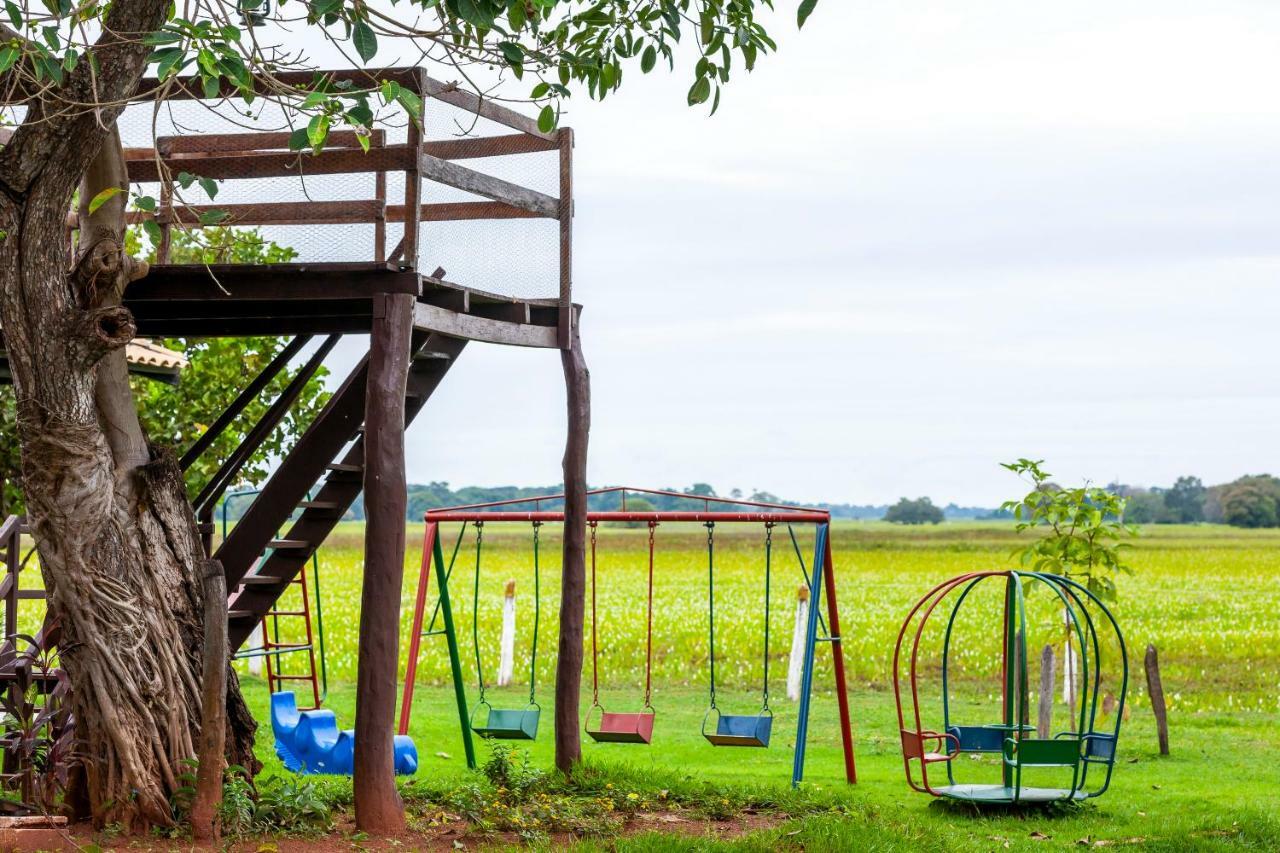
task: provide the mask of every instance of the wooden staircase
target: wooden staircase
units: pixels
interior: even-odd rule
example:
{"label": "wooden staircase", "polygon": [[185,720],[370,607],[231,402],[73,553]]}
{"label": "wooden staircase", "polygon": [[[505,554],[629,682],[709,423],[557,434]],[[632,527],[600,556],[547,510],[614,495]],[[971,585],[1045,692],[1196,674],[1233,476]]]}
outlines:
{"label": "wooden staircase", "polygon": [[[229,592],[228,615],[231,650],[239,648],[307,564],[313,554],[357,498],[363,488],[364,456],[363,425],[368,356],[359,363],[283,461],[213,556],[223,564]],[[406,396],[406,427],[421,410],[465,346],[466,340],[421,330],[414,333]],[[282,538],[278,533],[299,509],[300,513]]]}

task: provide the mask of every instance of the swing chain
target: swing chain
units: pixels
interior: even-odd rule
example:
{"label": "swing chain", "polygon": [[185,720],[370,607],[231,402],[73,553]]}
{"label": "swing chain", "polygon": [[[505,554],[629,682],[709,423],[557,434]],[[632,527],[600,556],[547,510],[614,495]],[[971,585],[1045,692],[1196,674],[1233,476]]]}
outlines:
{"label": "swing chain", "polygon": [[597,645],[597,585],[596,570],[597,548],[597,521],[588,522],[590,530],[590,562],[591,584],[591,626],[592,648],[592,708],[599,706],[598,658]]}
{"label": "swing chain", "polygon": [[763,687],[762,713],[769,710],[769,668],[770,634],[771,558],[772,548],[772,537],[774,522],[766,522],[766,532],[765,553],[766,559],[765,586],[764,627]]}
{"label": "swing chain", "polygon": [[478,635],[478,625],[481,561],[484,521],[476,521],[474,525],[476,532],[476,545],[475,574],[473,600],[473,643],[475,655],[477,676],[479,685],[479,700],[478,705],[485,703],[486,686],[483,673],[479,640]]}
{"label": "swing chain", "polygon": [[643,707],[651,709],[652,641],[653,627],[653,588],[654,566],[655,534],[658,522],[651,520],[648,524],[649,529],[648,538],[648,591],[647,614],[646,653],[646,677]]}
{"label": "swing chain", "polygon": [[704,523],[707,530],[708,572],[709,639],[709,671],[710,677],[709,710],[717,710],[716,699],[715,658],[715,619],[714,596],[714,535],[715,521],[708,521]]}
{"label": "swing chain", "polygon": [[533,521],[533,558],[534,580],[534,617],[530,671],[530,682],[529,705],[536,705],[536,675],[538,638],[540,615],[540,582],[539,559],[540,529],[543,522],[539,521]]}

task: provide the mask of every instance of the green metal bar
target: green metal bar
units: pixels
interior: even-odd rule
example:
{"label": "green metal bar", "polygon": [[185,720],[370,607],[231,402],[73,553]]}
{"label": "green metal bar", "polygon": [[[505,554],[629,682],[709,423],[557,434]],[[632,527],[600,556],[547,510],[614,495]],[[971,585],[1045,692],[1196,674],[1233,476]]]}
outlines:
{"label": "green metal bar", "polygon": [[[1011,733],[1015,722],[1014,691],[1016,687],[1016,676],[1014,670],[1014,654],[1016,639],[1016,574],[1011,572],[1006,579],[1004,600],[1005,614],[1003,653],[1004,693],[1002,700],[1002,721]],[[1014,772],[1007,762],[1002,762],[1002,776],[1004,787],[1012,789],[1014,782]]]}
{"label": "green metal bar", "polygon": [[439,536],[435,536],[433,558],[439,591],[439,604],[446,636],[465,755],[468,768],[475,769],[477,765],[474,745],[470,726],[465,685],[463,679],[458,642],[454,623],[442,548]]}
{"label": "green metal bar", "polygon": [[[1025,597],[1020,575],[1017,571],[1010,573],[1014,584],[1016,607],[1015,621],[1017,629],[1013,634],[1014,649],[1019,658],[1019,666],[1015,675],[1020,678],[1021,683],[1018,687],[1015,728],[1011,735],[1016,741],[1022,741],[1022,722],[1027,712],[1027,697],[1026,690],[1027,674]],[[1015,769],[1014,802],[1020,799],[1022,768],[1020,760]]]}

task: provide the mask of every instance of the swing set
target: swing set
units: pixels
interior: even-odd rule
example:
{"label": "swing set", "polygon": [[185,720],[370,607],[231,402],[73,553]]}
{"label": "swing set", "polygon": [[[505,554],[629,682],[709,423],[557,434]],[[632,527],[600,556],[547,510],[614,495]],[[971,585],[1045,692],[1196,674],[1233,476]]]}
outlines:
{"label": "swing set", "polygon": [[[803,779],[816,646],[820,642],[831,643],[846,780],[856,782],[852,732],[847,696],[828,513],[777,504],[623,487],[588,491],[599,502],[610,497],[620,509],[588,511],[591,639],[592,699],[583,729],[596,743],[650,744],[654,740],[656,713],[652,701],[655,567],[659,528],[666,523],[698,523],[706,528],[708,640],[708,703],[701,731],[707,742],[716,747],[769,747],[773,728],[773,712],[769,703],[770,618],[775,567],[774,536],[777,527],[786,529],[811,601],[807,621],[792,777],[793,786]],[[543,523],[563,523],[563,494],[428,510],[410,650],[400,711],[399,732],[407,735],[422,638],[441,635],[446,638],[464,749],[469,767],[476,767],[473,738],[536,740],[541,707],[535,701],[539,616],[539,532]],[[524,708],[495,708],[488,699],[480,643],[479,616],[485,527],[497,523],[524,523],[533,527],[534,623],[530,659],[529,698]],[[648,549],[644,692],[638,710],[606,710],[600,699],[598,526],[603,522],[624,522],[648,525]],[[761,698],[759,708],[750,713],[726,713],[717,700],[716,531],[719,525],[760,524],[764,533],[764,595]],[[475,528],[475,567],[473,589],[472,635],[479,696],[474,708],[469,708],[450,596],[450,582],[468,527]],[[692,510],[628,511],[628,495],[679,499],[699,506]],[[814,551],[810,570],[795,532],[796,525],[814,528]],[[447,523],[461,524],[449,560],[445,559],[440,526]],[[430,619],[426,618],[427,592],[433,573],[438,594]],[[825,591],[827,612],[824,620],[819,603]]]}

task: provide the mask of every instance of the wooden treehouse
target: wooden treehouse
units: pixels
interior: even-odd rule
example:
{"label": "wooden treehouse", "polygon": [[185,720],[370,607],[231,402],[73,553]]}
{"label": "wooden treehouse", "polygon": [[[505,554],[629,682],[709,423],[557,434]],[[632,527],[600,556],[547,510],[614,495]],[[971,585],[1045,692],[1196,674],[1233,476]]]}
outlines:
{"label": "wooden treehouse", "polygon": [[[155,80],[146,82],[119,122],[133,188],[160,199],[155,217],[161,233],[150,274],[129,286],[125,300],[141,337],[293,336],[278,356],[236,395],[203,435],[180,453],[186,471],[291,362],[302,366],[255,424],[238,424],[246,436],[193,501],[207,549],[226,571],[231,649],[242,646],[363,490],[367,501],[366,607],[381,596],[398,607],[405,521],[403,431],[418,415],[470,342],[570,350],[576,346],[578,309],[571,300],[572,130],[543,133],[529,117],[430,78],[419,68],[333,73],[332,79],[366,87],[387,79],[422,97],[421,120],[375,130],[366,153],[353,131],[335,131],[319,154],[289,150],[293,115],[269,94],[252,105],[197,98],[198,86],[174,86],[157,105]],[[368,335],[369,348],[286,455],[224,540],[214,543],[214,510],[247,461],[291,410],[300,393],[343,336]],[[192,234],[210,209],[224,212],[219,225],[257,229],[265,241],[292,249],[292,256],[280,263],[188,263]],[[39,595],[18,591],[20,525],[15,518],[0,534],[10,571],[3,591],[7,629],[14,630],[18,599]],[[16,652],[10,643],[0,655],[0,680],[12,680]],[[197,181],[182,189],[181,173],[219,182],[214,198]],[[161,167],[173,177],[176,196],[160,184]],[[285,83],[308,85],[309,74],[278,78]],[[394,692],[394,659],[387,688]]]}

